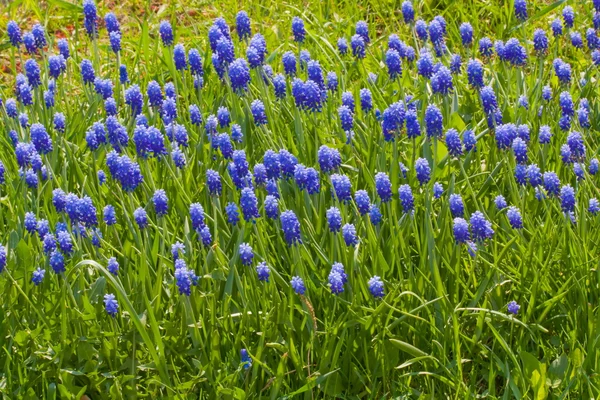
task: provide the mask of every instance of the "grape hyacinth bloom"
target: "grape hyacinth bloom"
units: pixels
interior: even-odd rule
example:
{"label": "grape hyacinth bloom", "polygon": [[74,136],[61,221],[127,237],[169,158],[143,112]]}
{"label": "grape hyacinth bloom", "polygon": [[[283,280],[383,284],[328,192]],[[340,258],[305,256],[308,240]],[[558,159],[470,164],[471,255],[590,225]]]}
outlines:
{"label": "grape hyacinth bloom", "polygon": [[139,207],[133,212],[135,221],[141,230],[147,227],[148,223],[148,219],[146,211],[143,208]]}
{"label": "grape hyacinth bloom", "polygon": [[377,225],[381,222],[382,216],[382,215],[377,205],[373,204],[371,204],[369,211],[369,217],[370,219],[372,224],[376,226]]}
{"label": "grape hyacinth bloom", "polygon": [[39,267],[33,272],[31,281],[37,286],[43,281],[45,273],[45,270]]}
{"label": "grape hyacinth bloom", "polygon": [[460,25],[459,30],[460,35],[463,46],[468,47],[472,44],[473,40],[473,29],[472,25],[468,22],[465,22]]}
{"label": "grape hyacinth bloom", "polygon": [[472,229],[472,234],[475,241],[481,242],[492,237],[494,233],[490,222],[486,220],[484,215],[480,211],[476,211],[471,215],[470,222]]}
{"label": "grape hyacinth bloom", "polygon": [[267,123],[267,118],[264,105],[262,101],[257,99],[252,102],[250,108],[251,106],[251,110],[254,120],[254,121],[257,126],[264,125]]}
{"label": "grape hyacinth bloom", "polygon": [[425,41],[428,39],[428,27],[426,22],[421,19],[418,19],[415,24],[415,31],[420,40]]}
{"label": "grape hyacinth bloom", "polygon": [[452,128],[447,131],[445,140],[446,142],[446,146],[450,155],[453,157],[460,157],[463,153],[462,145],[461,140],[459,134],[457,130]]}
{"label": "grape hyacinth bloom", "polygon": [[292,18],[292,32],[294,36],[294,40],[299,43],[303,43],[305,39],[306,32],[304,24],[304,21],[300,18],[296,16]]}
{"label": "grape hyacinth bloom", "polygon": [[375,176],[375,184],[377,192],[383,203],[391,201],[392,196],[392,190],[391,183],[389,177],[386,173],[382,172],[378,172]]}
{"label": "grape hyacinth bloom", "polygon": [[256,270],[257,274],[259,280],[263,282],[269,282],[270,273],[270,269],[266,262],[261,262],[256,266]]}
{"label": "grape hyacinth bloom", "polygon": [[513,152],[515,156],[516,161],[519,163],[526,163],[528,159],[527,154],[527,145],[525,141],[519,137],[518,137],[513,140],[512,147]]}
{"label": "grape hyacinth bloom", "polygon": [[461,73],[462,64],[462,60],[460,55],[456,54],[451,55],[450,65],[450,69],[451,73],[456,75]]}
{"label": "grape hyacinth bloom", "polygon": [[507,309],[510,314],[516,315],[518,312],[520,308],[520,304],[519,306],[516,301],[512,300],[514,301],[509,302],[507,306]]}
{"label": "grape hyacinth bloom", "polygon": [[272,195],[268,195],[265,197],[264,204],[265,212],[268,218],[273,219],[277,219],[279,216],[279,208],[278,201],[276,197]]}
{"label": "grape hyacinth bloom", "polygon": [[589,212],[593,215],[597,215],[600,211],[600,202],[595,198],[591,198],[589,201],[588,212]]}
{"label": "grape hyacinth bloom", "polygon": [[592,175],[596,175],[598,172],[600,163],[599,163],[598,159],[594,158],[590,161],[590,163],[588,168],[588,172]]}
{"label": "grape hyacinth bloom", "polygon": [[159,28],[159,33],[164,46],[171,46],[174,38],[172,29],[171,25],[168,21],[164,20],[165,21],[161,21]]}
{"label": "grape hyacinth bloom", "polygon": [[399,187],[399,197],[405,214],[411,213],[414,209],[414,199],[412,191],[409,185],[404,184]]}
{"label": "grape hyacinth bloom", "polygon": [[435,182],[433,186],[433,194],[435,199],[440,199],[444,191],[443,185],[441,183],[437,182]]}
{"label": "grape hyacinth bloom", "polygon": [[294,276],[291,280],[290,284],[297,295],[304,295],[306,291],[306,288],[304,282],[302,278],[298,276]]}
{"label": "grape hyacinth bloom", "polygon": [[280,216],[280,220],[285,240],[289,246],[294,245],[298,243],[301,244],[302,242],[300,234],[300,225],[298,220],[294,212],[290,210],[282,212]]}
{"label": "grape hyacinth bloom", "polygon": [[365,42],[362,36],[356,34],[352,36],[351,40],[351,44],[353,56],[359,59],[365,58],[366,54],[365,46]]}
{"label": "grape hyacinth bloom", "polygon": [[252,247],[246,243],[242,243],[239,247],[239,253],[240,259],[243,265],[248,266],[252,265],[252,261],[254,257],[254,253]]}
{"label": "grape hyacinth bloom", "polygon": [[10,42],[12,46],[18,48],[22,42],[22,37],[21,30],[19,26],[16,22],[12,20],[8,22],[7,27],[7,33],[9,37]]}
{"label": "grape hyacinth bloom", "polygon": [[80,66],[81,74],[84,84],[91,84],[94,82],[95,78],[95,72],[92,64],[90,60],[85,59],[81,62]]}
{"label": "grape hyacinth bloom", "polygon": [[563,10],[562,14],[564,22],[567,28],[573,28],[574,24],[574,11],[572,7],[570,6],[566,6]]}
{"label": "grape hyacinth bloom", "polygon": [[521,214],[518,208],[512,206],[508,208],[507,213],[507,217],[509,221],[509,222],[513,229],[522,229],[523,227],[523,223],[522,219]]}
{"label": "grape hyacinth bloom", "polygon": [[433,138],[440,138],[443,133],[443,117],[441,111],[435,105],[431,104],[426,108],[425,116],[426,132],[428,137]]}
{"label": "grape hyacinth bloom", "polygon": [[507,207],[507,203],[503,195],[497,195],[494,201],[495,205],[498,210],[502,210],[506,208]]}
{"label": "grape hyacinth bloom", "polygon": [[415,13],[413,6],[410,0],[405,0],[402,4],[401,8],[404,22],[408,24],[413,22],[414,21]]}
{"label": "grape hyacinth bloom", "polygon": [[225,209],[226,214],[228,223],[232,225],[236,225],[239,221],[239,214],[237,205],[234,203],[228,203]]}
{"label": "grape hyacinth bloom", "polygon": [[258,209],[258,205],[256,196],[254,192],[251,188],[247,187],[241,190],[240,204],[245,221],[255,221],[253,220],[260,217]]}
{"label": "grape hyacinth bloom", "polygon": [[449,206],[451,213],[453,217],[462,217],[464,214],[464,204],[462,198],[459,194],[451,194],[449,198]]}
{"label": "grape hyacinth bloom", "polygon": [[575,193],[573,189],[570,185],[565,185],[561,187],[560,191],[561,209],[566,213],[573,212],[576,204]]}
{"label": "grape hyacinth bloom", "polygon": [[26,52],[31,55],[32,54],[36,54],[37,52],[37,47],[36,43],[35,38],[31,32],[27,32],[23,34],[22,39],[23,43],[25,46]]}
{"label": "grape hyacinth bloom", "polygon": [[368,283],[368,287],[371,294],[374,298],[380,298],[384,297],[384,286],[383,282],[379,276],[376,275],[369,279]]}
{"label": "grape hyacinth bloom", "polygon": [[363,215],[367,214],[369,211],[371,203],[370,200],[368,193],[364,190],[357,190],[354,197],[355,203],[360,214]]}
{"label": "grape hyacinth bloom", "polygon": [[236,31],[238,35],[240,41],[249,38],[251,35],[251,22],[249,17],[246,11],[240,11],[236,16]]}
{"label": "grape hyacinth bloom", "polygon": [[416,175],[420,185],[423,185],[430,181],[431,169],[427,160],[423,158],[418,158],[415,163],[415,167]]}
{"label": "grape hyacinth bloom", "polygon": [[389,49],[386,53],[386,60],[385,60],[387,67],[389,76],[391,80],[393,80],[402,75],[402,61],[398,52],[394,49]]}
{"label": "grape hyacinth bloom", "polygon": [[106,311],[111,317],[115,317],[117,315],[119,306],[114,294],[106,294],[104,297],[104,303]]}
{"label": "grape hyacinth bloom", "polygon": [[73,245],[71,235],[66,231],[61,231],[57,233],[57,239],[58,245],[62,253],[63,253],[67,255],[71,255],[73,251]]}
{"label": "grape hyacinth bloom", "polygon": [[245,59],[239,58],[231,63],[228,68],[231,85],[233,90],[239,93],[247,91],[250,80],[250,74],[248,64]]}
{"label": "grape hyacinth bloom", "polygon": [[514,5],[514,10],[516,18],[521,21],[525,21],[528,17],[526,0],[515,0]]}
{"label": "grape hyacinth bloom", "polygon": [[166,193],[163,189],[157,189],[154,193],[152,200],[154,205],[155,211],[158,216],[162,216],[168,214],[168,199]]}
{"label": "grape hyacinth bloom", "polygon": [[339,38],[337,42],[337,47],[340,54],[340,55],[344,55],[347,54],[348,48],[348,43],[346,39],[344,38]]}
{"label": "grape hyacinth bloom", "polygon": [[548,48],[548,39],[546,33],[543,29],[538,29],[534,30],[533,37],[534,49],[536,53],[540,56],[546,55]]}
{"label": "grape hyacinth bloom", "polygon": [[342,130],[347,131],[351,131],[353,127],[353,114],[349,107],[343,105],[338,108],[338,112],[339,116],[341,122]]}
{"label": "grape hyacinth bloom", "polygon": [[452,76],[450,70],[443,66],[436,71],[431,78],[431,83],[432,89],[434,93],[438,93],[442,95],[446,95],[453,91],[453,87]]}
{"label": "grape hyacinth bloom", "polygon": [[333,193],[337,198],[341,202],[347,202],[351,201],[351,183],[347,175],[339,174],[332,174],[331,177],[331,181],[334,189]]}
{"label": "grape hyacinth bloom", "polygon": [[116,276],[118,275],[119,268],[119,264],[116,259],[115,257],[111,257],[108,261],[107,266],[108,271],[112,274]]}
{"label": "grape hyacinth bloom", "polygon": [[342,219],[340,211],[337,207],[330,207],[326,212],[326,216],[329,228],[329,230],[333,233],[339,232],[342,226]]}
{"label": "grape hyacinth bloom", "polygon": [[480,53],[482,57],[486,57],[487,58],[492,56],[494,51],[492,41],[487,37],[485,37],[479,40],[479,53]]}
{"label": "grape hyacinth bloom", "polygon": [[453,232],[456,243],[467,243],[470,239],[469,225],[468,225],[467,221],[460,217],[456,217],[453,221]]}

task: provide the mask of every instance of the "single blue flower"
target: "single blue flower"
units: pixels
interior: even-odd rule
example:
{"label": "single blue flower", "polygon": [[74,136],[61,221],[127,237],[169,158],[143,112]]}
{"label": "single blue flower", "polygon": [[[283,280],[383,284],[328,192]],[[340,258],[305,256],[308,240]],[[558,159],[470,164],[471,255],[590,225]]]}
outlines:
{"label": "single blue flower", "polygon": [[399,187],[399,197],[405,214],[406,213],[411,213],[414,209],[414,199],[412,191],[408,184],[404,184]]}
{"label": "single blue flower", "polygon": [[508,208],[507,213],[507,217],[509,221],[509,222],[513,229],[522,229],[523,227],[523,223],[521,214],[518,208],[513,206],[512,206]]}
{"label": "single blue flower", "polygon": [[326,216],[329,228],[330,231],[334,233],[339,232],[342,226],[342,219],[340,210],[336,207],[330,207],[326,212]]}
{"label": "single blue flower", "polygon": [[516,315],[518,312],[520,308],[520,305],[517,304],[516,301],[513,300],[508,304],[507,309],[510,314]]}
{"label": "single blue flower", "polygon": [[456,243],[467,243],[470,239],[469,225],[468,225],[467,221],[460,217],[456,217],[453,221],[453,232]]}
{"label": "single blue flower", "polygon": [[142,207],[138,207],[133,213],[135,221],[138,225],[140,229],[143,229],[147,227],[148,223],[148,219],[146,211]]}
{"label": "single blue flower", "polygon": [[284,233],[284,237],[286,241],[289,246],[302,243],[300,229],[300,224],[294,212],[290,210],[281,213],[280,218],[282,229]]}
{"label": "single blue flower", "polygon": [[379,276],[376,275],[369,279],[368,284],[369,290],[371,294],[374,298],[380,298],[384,297],[384,286],[383,282]]}
{"label": "single blue flower", "polygon": [[507,207],[507,203],[503,195],[497,195],[494,201],[495,205],[498,210],[502,210],[506,208]]}
{"label": "single blue flower", "polygon": [[269,282],[270,273],[270,269],[266,262],[259,262],[261,263],[257,264],[256,269],[257,275],[259,280],[265,282]]}
{"label": "single blue flower", "polygon": [[472,25],[468,22],[465,22],[460,25],[459,30],[460,35],[463,46],[468,47],[472,44],[473,40],[473,29]]}
{"label": "single blue flower", "polygon": [[492,237],[494,233],[494,231],[491,226],[491,223],[485,219],[485,216],[479,211],[475,211],[471,216],[470,221],[472,233],[473,237],[476,242],[481,242]]}
{"label": "single blue flower", "polygon": [[299,43],[303,43],[305,39],[306,32],[304,24],[304,21],[300,18],[296,16],[292,18],[292,32],[294,36],[294,40]]}
{"label": "single blue flower", "polygon": [[236,225],[239,221],[239,215],[238,208],[236,204],[231,202],[226,205],[225,210],[227,217],[227,221],[232,225]]}
{"label": "single blue flower", "polygon": [[304,282],[302,278],[298,276],[294,276],[291,280],[290,283],[293,289],[296,293],[300,295],[304,295],[306,291],[306,288]]}
{"label": "single blue flower", "polygon": [[252,248],[249,244],[245,243],[241,243],[239,247],[239,253],[240,259],[243,265],[248,266],[252,265],[252,261],[254,257],[254,253]]}

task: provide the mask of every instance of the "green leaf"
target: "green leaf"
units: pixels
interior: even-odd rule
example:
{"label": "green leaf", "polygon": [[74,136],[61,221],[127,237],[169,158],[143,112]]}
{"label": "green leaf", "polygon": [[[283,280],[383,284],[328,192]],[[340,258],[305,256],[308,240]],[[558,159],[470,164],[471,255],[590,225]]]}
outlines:
{"label": "green leaf", "polygon": [[396,339],[390,339],[390,342],[397,347],[403,351],[415,357],[426,357],[429,355],[428,354],[414,346],[410,344],[400,340]]}
{"label": "green leaf", "polygon": [[539,362],[533,355],[521,350],[520,355],[522,361],[524,374],[528,380],[534,391],[535,399],[544,399],[547,397],[546,384],[546,364]]}
{"label": "green leaf", "polygon": [[564,378],[567,370],[569,366],[569,359],[564,352],[562,355],[552,362],[548,370],[548,377],[552,388],[557,388],[560,384]]}

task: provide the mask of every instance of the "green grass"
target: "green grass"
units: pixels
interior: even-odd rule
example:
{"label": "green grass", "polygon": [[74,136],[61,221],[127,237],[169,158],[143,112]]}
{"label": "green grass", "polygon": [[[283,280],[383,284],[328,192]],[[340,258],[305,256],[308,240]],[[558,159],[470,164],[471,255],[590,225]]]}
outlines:
{"label": "green grass", "polygon": [[[383,60],[390,32],[414,46],[417,40],[403,22],[398,2],[247,3],[253,30],[266,36],[272,69],[282,73],[281,53],[297,49],[290,36],[291,17],[301,15],[307,27],[306,47],[325,70],[337,72],[341,89],[330,97],[321,114],[298,112],[291,96],[279,101],[253,70],[250,92],[241,99],[220,83],[211,65],[207,31],[215,17],[223,15],[232,27],[240,5],[234,2],[140,3],[133,1],[99,5],[100,16],[112,9],[120,19],[124,31],[121,61],[128,66],[130,79],[145,91],[148,80],[177,84],[180,121],[191,135],[186,168],[179,172],[169,160],[139,160],[146,180],[133,194],[126,194],[113,179],[99,187],[94,174],[105,167],[105,148],[93,153],[85,145],[85,131],[104,115],[101,98],[82,86],[78,64],[84,58],[93,59],[98,74],[118,81],[117,61],[101,28],[97,54],[82,28],[81,7],[66,0],[48,0],[44,6],[30,0],[0,5],[0,93],[11,98],[14,81],[13,57],[4,29],[9,19],[16,19],[25,31],[38,19],[46,26],[51,45],[57,35],[69,38],[73,57],[58,84],[56,109],[66,114],[68,126],[64,136],[50,130],[52,111],[40,106],[28,108],[30,122],[43,121],[53,136],[55,150],[43,159],[54,177],[32,192],[20,177],[7,131],[20,128],[2,112],[0,158],[7,168],[7,182],[0,189],[0,240],[10,250],[7,268],[0,276],[0,392],[6,398],[97,398],[168,397],[191,398],[476,398],[596,398],[600,390],[598,341],[599,221],[586,210],[589,199],[598,195],[597,175],[578,182],[559,156],[567,135],[557,127],[559,85],[551,66],[556,55],[572,64],[574,82],[569,89],[576,104],[581,97],[590,99],[592,128],[583,130],[589,160],[598,155],[598,70],[591,65],[589,50],[573,50],[566,36],[550,42],[549,55],[541,63],[532,55],[526,68],[515,69],[495,59],[485,64],[485,82],[494,88],[505,122],[526,123],[531,127],[530,161],[577,188],[577,224],[563,215],[558,198],[537,201],[533,189],[515,183],[513,154],[498,151],[475,90],[469,88],[466,73],[454,77],[455,93],[445,99],[434,94],[413,66],[405,65],[402,80],[389,81]],[[341,151],[343,173],[350,177],[353,190],[366,189],[376,203],[374,173],[386,170],[392,181],[394,200],[382,206],[383,222],[377,228],[358,214],[354,203],[340,204],[332,197],[329,178],[322,174],[320,195],[307,195],[291,181],[280,180],[280,210],[293,209],[300,220],[304,245],[287,247],[278,222],[263,218],[233,227],[226,222],[224,205],[239,198],[220,153],[212,151],[203,129],[192,125],[186,110],[191,102],[200,105],[204,119],[225,105],[244,132],[244,148],[251,166],[260,161],[266,149],[288,148],[304,165],[317,167],[317,148],[324,143]],[[439,13],[448,20],[448,46],[466,59],[474,53],[459,46],[458,26],[465,20],[474,24],[476,41],[485,35],[500,39],[530,39],[535,27],[545,27],[569,3],[577,10],[576,24],[582,34],[591,24],[591,3],[532,1],[529,22],[519,26],[512,13],[512,1],[440,1],[418,1],[416,15],[428,21]],[[91,196],[99,213],[107,203],[116,206],[119,223],[114,229],[101,224],[102,248],[94,248],[88,239],[78,239],[65,274],[56,275],[49,266],[38,237],[27,234],[23,225],[24,212],[32,211],[52,224],[67,219],[52,208],[53,188]],[[375,114],[361,112],[357,93],[365,86],[373,92],[374,107],[381,110],[410,92],[420,101],[419,118],[431,102],[444,112],[444,129],[474,129],[478,137],[477,150],[457,159],[449,158],[444,144],[420,138],[414,143],[404,135],[394,143],[385,143]],[[461,193],[468,216],[479,209],[493,222],[494,235],[472,258],[465,247],[455,244],[447,196]],[[205,62],[205,88],[193,91],[190,75],[175,75],[170,53],[158,40],[158,25],[163,18],[172,21],[178,42],[199,49]],[[186,245],[185,260],[202,279],[189,297],[178,294],[169,247],[178,240]],[[357,20],[368,20],[372,42],[364,62],[337,55],[337,37],[351,38]],[[361,242],[356,248],[346,247],[341,236],[329,233],[324,211],[332,205],[340,206],[345,222],[355,223]],[[352,91],[357,103],[354,143],[346,145],[337,114],[342,91]],[[204,248],[191,227],[188,209],[191,202],[202,203],[215,245]],[[256,263],[266,260],[272,271],[270,283],[260,283],[253,268],[242,266],[236,249],[245,241],[253,246]],[[495,209],[493,199],[499,193],[522,211],[524,230],[512,230],[504,213]],[[326,282],[333,262],[343,262],[349,277],[343,295],[333,296]],[[414,174],[414,159],[423,156],[434,166],[430,184],[420,188]],[[162,187],[169,195],[170,215],[157,219],[151,203],[152,192]],[[204,179],[208,167],[220,172],[225,187],[221,198],[210,197]],[[404,182],[412,186],[416,208],[413,216],[404,214],[396,191]],[[248,106],[255,98],[263,99],[269,121],[265,129],[254,125]],[[382,301],[371,298],[366,281],[375,274],[384,278],[386,295]],[[105,293],[116,294],[121,311],[115,319],[106,314],[102,300]],[[138,206],[147,208],[151,225],[141,232],[131,217]],[[302,275],[308,288],[305,298],[295,294],[288,283],[293,275]],[[538,118],[543,84],[552,84],[555,96]],[[538,146],[537,133],[543,124],[553,127],[551,145]],[[31,274],[39,265],[46,269],[46,278],[38,288],[31,283]],[[121,270],[116,278],[105,269],[108,257],[117,257]],[[240,350],[246,347],[254,362],[248,371],[240,364]],[[431,193],[434,180],[444,184],[444,198],[434,201]],[[522,306],[518,316],[509,316],[505,306],[513,299]],[[133,133],[129,110],[122,106],[119,119]],[[516,107],[519,95],[528,94],[530,110]],[[144,109],[151,123],[161,127],[160,117]],[[122,105],[124,87],[115,85],[115,98]],[[399,172],[398,161],[410,167],[407,180]],[[380,75],[375,85],[367,80],[367,71]],[[237,57],[246,48],[235,39]],[[261,207],[266,193],[260,188],[257,193]],[[584,75],[589,82],[582,89],[577,81]],[[132,143],[126,153],[136,154]]]}

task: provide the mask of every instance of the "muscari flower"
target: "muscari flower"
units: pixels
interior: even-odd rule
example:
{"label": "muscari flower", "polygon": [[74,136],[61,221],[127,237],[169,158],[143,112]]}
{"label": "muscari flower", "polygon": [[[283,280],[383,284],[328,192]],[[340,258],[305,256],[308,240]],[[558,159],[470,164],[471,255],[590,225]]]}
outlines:
{"label": "muscari flower", "polygon": [[422,41],[426,41],[428,38],[428,27],[426,22],[421,19],[418,19],[415,24],[415,30],[417,34],[417,35]]}
{"label": "muscari flower", "polygon": [[569,28],[573,28],[574,22],[574,12],[572,7],[570,6],[566,6],[563,10],[562,14],[564,22],[568,29]]}
{"label": "muscari flower", "polygon": [[174,36],[173,38],[173,33],[171,25],[168,21],[164,20],[160,23],[159,29],[159,33],[164,46],[171,46],[173,42]]}
{"label": "muscari flower", "polygon": [[516,18],[521,21],[525,21],[528,17],[526,0],[515,0],[514,5],[514,10]]}
{"label": "muscari flower", "polygon": [[353,56],[360,59],[365,58],[366,53],[365,48],[365,42],[362,36],[356,34],[352,36],[351,40],[351,44]]}
{"label": "muscari flower", "polygon": [[498,210],[502,210],[507,207],[507,203],[503,195],[497,195],[494,201],[495,205]]}
{"label": "muscari flower", "polygon": [[348,176],[341,174],[331,174],[331,180],[333,187],[335,195],[340,202],[349,202],[351,199],[351,184]]}
{"label": "muscari flower", "polygon": [[326,216],[329,228],[330,231],[334,233],[339,232],[342,226],[342,219],[340,211],[337,207],[330,207],[326,212]]}
{"label": "muscari flower", "polygon": [[426,184],[430,179],[431,169],[427,160],[423,158],[418,158],[415,163],[415,169],[417,178],[419,181],[420,185]]}
{"label": "muscari flower", "polygon": [[453,232],[456,243],[467,243],[470,239],[469,225],[468,225],[467,221],[460,217],[456,217],[453,221]]}
{"label": "muscari flower", "polygon": [[227,221],[232,225],[236,225],[239,221],[239,214],[237,206],[235,203],[228,203],[226,207],[225,206],[225,210],[227,217]]}
{"label": "muscari flower", "polygon": [[412,191],[408,184],[404,184],[399,187],[399,197],[405,214],[406,213],[411,213],[414,209],[414,199]]}
{"label": "muscari flower", "polygon": [[592,214],[595,215],[597,215],[599,211],[600,213],[600,205],[599,201],[595,198],[591,198],[589,201],[588,211]]}
{"label": "muscari flower", "polygon": [[479,40],[479,53],[480,53],[482,57],[491,57],[494,53],[492,41],[487,37],[485,37]]}
{"label": "muscari flower", "polygon": [[280,220],[285,240],[289,246],[302,243],[300,233],[300,225],[298,220],[294,212],[290,210],[282,212],[280,216]]}
{"label": "muscari flower", "polygon": [[520,211],[517,207],[512,206],[508,208],[507,213],[507,217],[509,221],[509,222],[513,229],[519,229],[523,228],[523,223]]}
{"label": "muscari flower", "polygon": [[386,53],[386,58],[385,60],[389,75],[392,80],[396,79],[397,77],[401,77],[402,73],[402,61],[398,52],[394,49],[389,49]]}
{"label": "muscari flower", "polygon": [[431,104],[426,108],[425,116],[426,132],[428,137],[435,137],[440,138],[443,133],[443,117],[441,111],[435,105]]}
{"label": "muscari flower", "polygon": [[378,298],[382,298],[384,295],[384,286],[383,282],[379,276],[376,275],[369,279],[368,284],[369,290],[373,297]]}
{"label": "muscari flower", "polygon": [[472,230],[472,234],[475,241],[481,242],[492,237],[494,233],[494,231],[491,226],[491,223],[485,219],[485,216],[481,212],[477,211],[471,215],[470,222]]}
{"label": "muscari flower", "polygon": [[507,304],[507,309],[510,314],[516,315],[518,312],[520,308],[520,304],[519,306],[514,300]]}
{"label": "muscari flower", "polygon": [[294,40],[299,43],[303,43],[305,39],[306,32],[304,24],[304,21],[300,18],[296,16],[292,18],[292,32],[294,36]]}
{"label": "muscari flower", "polygon": [[303,295],[305,294],[306,290],[303,279],[299,276],[295,276],[291,279],[290,283],[293,289],[296,293],[296,294]]}
{"label": "muscari flower", "polygon": [[254,257],[253,249],[250,245],[246,243],[242,243],[239,247],[239,255],[243,265],[250,266]]}

